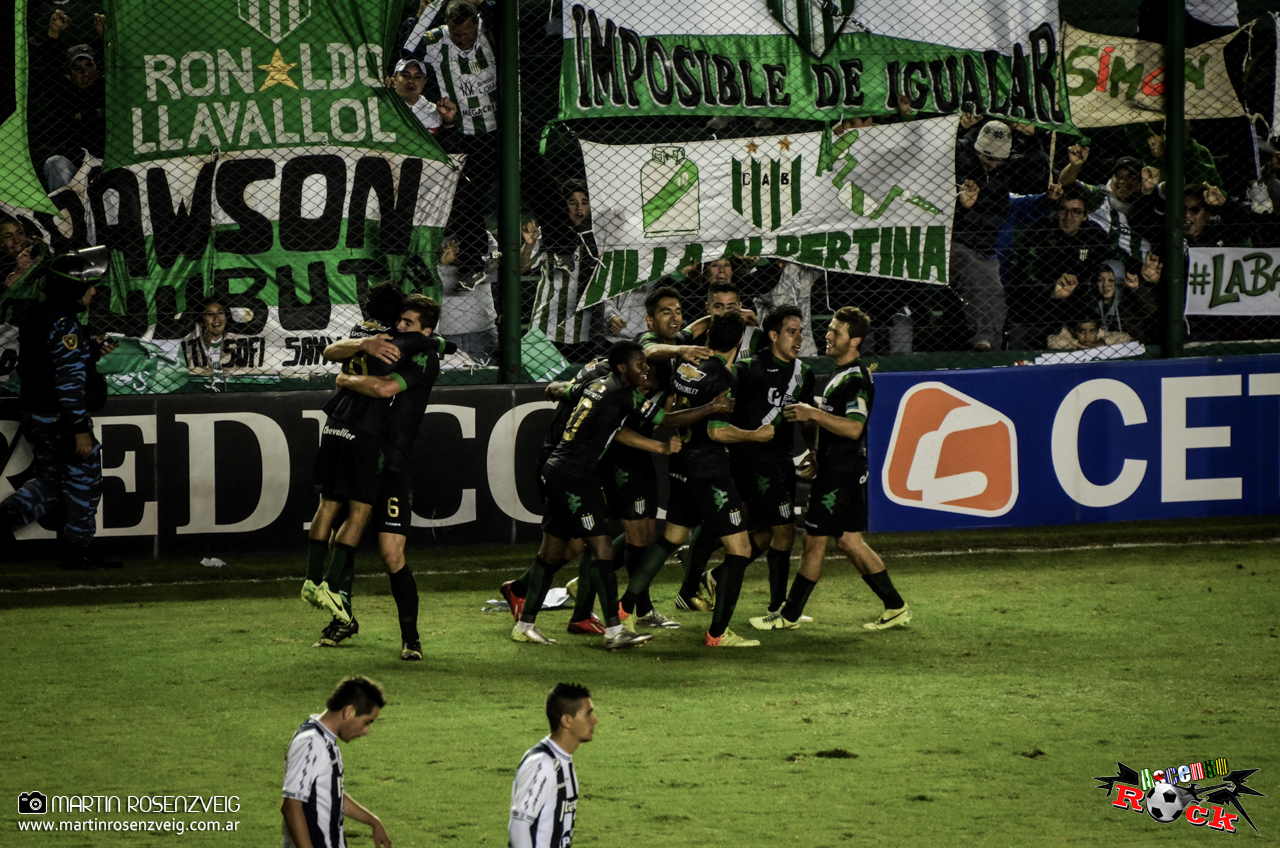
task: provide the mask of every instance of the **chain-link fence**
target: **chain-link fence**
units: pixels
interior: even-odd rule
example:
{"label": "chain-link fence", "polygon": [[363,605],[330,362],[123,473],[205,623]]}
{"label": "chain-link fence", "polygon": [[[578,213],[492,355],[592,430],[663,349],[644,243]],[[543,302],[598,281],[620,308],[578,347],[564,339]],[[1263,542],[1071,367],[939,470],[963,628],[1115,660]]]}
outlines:
{"label": "chain-link fence", "polygon": [[[444,363],[443,383],[549,379],[644,331],[667,343],[703,314],[737,305],[760,319],[780,305],[800,308],[807,328],[802,355],[821,358],[828,319],[842,305],[860,306],[873,320],[862,350],[886,369],[930,369],[1280,349],[1280,159],[1274,149],[1277,62],[1275,16],[1258,0],[1194,0],[1172,35],[1185,41],[1185,125],[1166,124],[1166,4],[988,0],[975,6],[850,0],[541,0],[519,4],[385,0],[224,0],[198,8],[173,0],[19,0],[15,7],[14,100],[0,104],[0,391],[15,391],[19,321],[40,299],[50,254],[99,243],[112,249],[109,282],[90,303],[90,328],[121,343],[100,365],[116,394],[330,386],[336,369],[323,351],[364,319],[394,323],[363,308],[370,287],[383,280],[442,302],[438,331],[460,346]],[[519,206],[519,233],[498,232],[499,211]],[[519,170],[500,167],[504,146],[519,153]],[[517,95],[519,123],[498,117]],[[515,67],[513,92],[498,73]]]}

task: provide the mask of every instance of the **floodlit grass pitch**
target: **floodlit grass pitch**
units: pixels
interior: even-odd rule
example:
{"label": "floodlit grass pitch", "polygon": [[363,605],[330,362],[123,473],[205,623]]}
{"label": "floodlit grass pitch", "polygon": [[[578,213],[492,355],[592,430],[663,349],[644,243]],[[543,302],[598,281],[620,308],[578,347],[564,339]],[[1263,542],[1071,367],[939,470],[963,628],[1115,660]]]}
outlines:
{"label": "floodlit grass pitch", "polygon": [[[297,582],[268,579],[300,572],[300,560],[246,561],[214,574],[185,563],[141,564],[119,579],[212,579],[192,585],[0,594],[0,649],[7,673],[0,776],[0,844],[18,846],[277,845],[283,753],[293,730],[345,673],[365,673],[384,682],[392,700],[368,737],[344,747],[350,792],[382,817],[396,846],[503,845],[511,778],[520,754],[547,731],[540,702],[553,681],[577,680],[592,688],[601,718],[596,737],[576,758],[584,788],[576,844],[704,846],[803,845],[1185,845],[1221,835],[1112,808],[1090,777],[1111,773],[1116,760],[1153,769],[1214,756],[1261,770],[1250,783],[1269,795],[1246,806],[1267,840],[1280,829],[1280,730],[1276,697],[1280,672],[1280,568],[1273,543],[1240,541],[1227,544],[891,557],[888,566],[916,616],[910,627],[871,634],[859,626],[878,612],[874,597],[846,563],[832,560],[808,610],[817,621],[797,631],[762,634],[761,649],[713,652],[699,646],[708,615],[682,612],[685,630],[659,634],[642,650],[607,655],[597,639],[564,635],[567,612],[545,613],[540,622],[561,644],[550,649],[512,644],[509,615],[479,612],[500,581],[524,566],[525,549],[491,548],[487,557],[454,561],[479,573],[420,576],[424,662],[401,663],[393,604],[371,554],[362,557],[356,609],[362,632],[340,650],[311,649],[325,621],[296,597]],[[241,821],[237,834],[17,834],[16,794],[31,789],[54,794],[239,795],[240,813],[207,817]],[[749,571],[735,626],[742,633],[768,597],[761,564]],[[419,574],[451,559],[449,548],[415,551],[411,561]],[[669,564],[654,590],[660,609],[670,614],[676,567]],[[16,568],[5,574],[8,588],[40,583],[40,568]],[[366,826],[350,823],[350,844],[371,845]],[[901,543],[882,535],[872,540],[887,552]],[[1025,533],[997,535],[1016,544],[1038,537]],[[1147,532],[1153,541],[1182,531]]]}

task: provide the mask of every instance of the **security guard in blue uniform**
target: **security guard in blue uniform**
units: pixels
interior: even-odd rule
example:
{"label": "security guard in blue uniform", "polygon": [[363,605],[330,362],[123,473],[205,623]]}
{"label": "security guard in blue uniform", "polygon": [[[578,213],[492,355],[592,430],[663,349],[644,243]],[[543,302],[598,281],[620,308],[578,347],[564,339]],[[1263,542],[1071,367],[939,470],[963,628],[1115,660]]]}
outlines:
{"label": "security guard in blue uniform", "polygon": [[106,398],[106,383],[95,367],[99,356],[113,348],[90,337],[79,320],[95,293],[95,284],[107,271],[109,250],[100,246],[58,254],[46,268],[44,301],[24,318],[19,329],[22,430],[32,450],[34,476],[0,505],[0,530],[8,532],[37,520],[60,505],[65,515],[59,535],[64,547],[63,566],[70,569],[119,568],[121,563],[107,562],[93,546],[102,483],[101,448],[94,435],[90,414],[102,408]]}

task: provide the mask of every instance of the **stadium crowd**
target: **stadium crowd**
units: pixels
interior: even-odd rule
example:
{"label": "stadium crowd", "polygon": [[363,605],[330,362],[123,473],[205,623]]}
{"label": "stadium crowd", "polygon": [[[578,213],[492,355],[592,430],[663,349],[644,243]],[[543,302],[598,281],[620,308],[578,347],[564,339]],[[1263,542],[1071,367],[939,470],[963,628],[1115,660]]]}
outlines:
{"label": "stadium crowd", "polygon": [[[1030,124],[984,114],[968,101],[958,116],[955,144],[956,201],[947,284],[937,285],[808,267],[770,256],[730,255],[710,258],[587,309],[577,309],[584,289],[601,264],[582,158],[538,154],[526,141],[522,166],[521,332],[550,342],[567,363],[582,364],[646,330],[644,300],[655,290],[672,285],[680,293],[691,318],[700,317],[706,286],[731,279],[755,317],[784,305],[799,306],[810,338],[838,303],[862,302],[873,323],[863,350],[871,355],[937,351],[1037,351],[1129,342],[1147,345],[1163,341],[1168,288],[1163,262],[1165,126],[1157,122],[1096,131],[1091,144],[1069,144]],[[466,155],[444,237],[433,259],[443,305],[441,333],[457,340],[464,363],[484,366],[496,363],[500,309],[494,298],[499,252],[489,227],[496,211],[498,67],[501,42],[494,0],[421,1],[408,7],[384,80],[447,152]],[[99,3],[56,3],[47,18],[48,4],[32,4],[30,146],[46,189],[54,193],[103,157],[106,134],[105,19]],[[1280,241],[1280,153],[1244,117],[1187,124],[1185,226],[1187,246],[1275,247]],[[688,127],[655,121],[644,127],[590,128],[594,138],[618,141],[679,135],[683,141],[811,130],[815,127],[718,116]],[[167,319],[188,329],[181,346],[185,363],[213,389],[221,388],[220,364],[235,372],[234,345],[223,346],[221,364],[209,359],[204,297]],[[12,288],[48,249],[28,219],[0,215],[0,280]],[[1187,322],[1189,341],[1264,339],[1278,335],[1273,318],[1199,319]],[[530,115],[554,92],[558,63],[534,62],[539,52],[529,50],[520,72],[530,81]],[[885,115],[839,122],[833,133],[929,119],[905,93]],[[260,333],[246,305],[223,295],[228,339]],[[1265,62],[1243,70],[1239,89],[1252,97]],[[557,6],[544,32],[550,45],[561,38]],[[91,323],[112,324],[104,298]],[[1088,343],[1077,331],[1085,320],[1098,323]],[[1221,27],[1193,31],[1193,39],[1221,36]],[[156,327],[132,322],[133,332],[147,339]]]}

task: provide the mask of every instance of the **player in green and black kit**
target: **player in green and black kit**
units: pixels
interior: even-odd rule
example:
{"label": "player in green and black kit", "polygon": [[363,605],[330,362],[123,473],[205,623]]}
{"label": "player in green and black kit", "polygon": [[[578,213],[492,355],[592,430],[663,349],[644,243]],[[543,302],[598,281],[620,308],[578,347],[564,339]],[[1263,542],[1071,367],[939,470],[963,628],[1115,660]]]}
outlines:
{"label": "player in green and black kit", "polygon": [[[350,588],[354,578],[354,555],[378,494],[378,474],[389,411],[388,399],[434,376],[438,368],[438,341],[418,332],[389,335],[385,330],[398,322],[404,295],[390,286],[374,286],[366,307],[372,320],[357,328],[355,335],[368,335],[357,342],[360,352],[343,363],[344,374],[386,376],[390,378],[376,398],[341,387],[324,407],[328,417],[322,428],[321,446],[315,462],[315,479],[322,498],[309,530],[307,578],[302,589],[303,600],[329,612],[342,625],[351,625]],[[334,524],[345,505],[347,513],[336,533],[326,577],[325,561]]]}
{"label": "player in green and black kit", "polygon": [[[755,548],[766,549],[770,597],[768,612],[777,611],[785,601],[795,529],[795,509],[796,468],[793,456],[795,434],[793,423],[782,416],[782,408],[814,397],[814,375],[811,367],[800,360],[800,350],[803,339],[803,318],[798,306],[782,306],[768,314],[761,329],[771,346],[765,351],[735,365],[737,406],[731,421],[743,429],[751,429],[762,423],[774,423],[774,438],[765,445],[746,443],[729,447],[735,479],[746,504]],[[810,422],[801,425],[806,445],[812,452],[817,440],[818,426]]]}
{"label": "player in green and black kit", "polygon": [[[412,661],[423,659],[417,624],[419,603],[416,581],[406,565],[404,552],[412,521],[412,457],[414,445],[440,368],[439,356],[455,351],[457,346],[433,334],[440,317],[440,307],[432,298],[416,293],[405,297],[395,331],[400,334],[418,333],[431,339],[437,346],[426,351],[429,358],[423,379],[406,391],[396,394],[391,400],[382,448],[383,460],[379,478],[380,488],[373,515],[381,558],[388,571],[402,637],[401,660]],[[394,387],[392,377],[343,373],[338,376],[337,387],[375,398],[385,397]],[[331,622],[319,641],[321,646],[333,646],[359,631],[354,616],[350,623]],[[346,359],[346,349],[356,342],[352,355],[357,354],[360,340],[355,338],[338,342],[326,349],[326,355],[336,359]]]}
{"label": "player in green and black kit", "polygon": [[[611,347],[608,356],[611,376],[583,385],[580,398],[566,424],[562,438],[545,465],[543,473],[544,490],[543,539],[529,579],[525,605],[511,636],[514,641],[553,645],[534,625],[555,571],[560,567],[568,540],[585,536],[593,567],[599,576],[600,599],[606,622],[605,647],[611,650],[640,644],[651,637],[623,629],[617,613],[616,580],[612,568],[604,568],[614,557],[605,531],[607,515],[598,475],[599,458],[614,438],[656,453],[673,454],[680,450],[680,441],[674,438],[665,443],[642,437],[625,427],[627,417],[637,411],[645,414],[647,401],[639,392],[649,369],[642,348],[634,342],[620,342]],[[654,422],[660,423],[665,413],[657,411]]]}
{"label": "player in green and black kit", "polygon": [[[664,536],[648,550],[622,601],[624,611],[631,613],[671,552],[687,539],[691,528],[703,523],[706,531],[721,537],[727,552],[722,604],[718,604],[704,644],[713,647],[752,647],[760,643],[742,638],[728,630],[750,550],[741,501],[731,475],[726,445],[742,441],[768,442],[774,431],[768,424],[750,432],[731,425],[724,414],[717,414],[685,429],[680,435],[686,446],[670,465],[670,492]],[[705,407],[732,386],[731,368],[745,324],[740,314],[730,313],[712,318],[707,342],[715,355],[696,366],[686,363],[675,369],[676,411]]]}
{"label": "player in green and black kit", "polygon": [[874,386],[869,369],[860,361],[860,344],[870,328],[870,319],[859,309],[845,306],[836,311],[827,334],[827,355],[833,358],[838,368],[817,400],[820,408],[801,402],[784,408],[787,421],[814,422],[824,431],[818,435],[817,473],[804,514],[805,538],[800,566],[785,603],[779,611],[750,620],[753,627],[764,630],[798,628],[806,602],[821,576],[828,537],[836,536],[838,549],[851,561],[886,607],[879,619],[863,626],[876,631],[910,622],[910,610],[891,582],[881,558],[865,543],[862,535],[867,527],[867,483],[869,474],[866,446],[866,427],[874,401]]}

